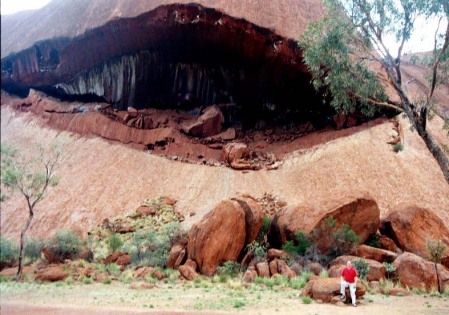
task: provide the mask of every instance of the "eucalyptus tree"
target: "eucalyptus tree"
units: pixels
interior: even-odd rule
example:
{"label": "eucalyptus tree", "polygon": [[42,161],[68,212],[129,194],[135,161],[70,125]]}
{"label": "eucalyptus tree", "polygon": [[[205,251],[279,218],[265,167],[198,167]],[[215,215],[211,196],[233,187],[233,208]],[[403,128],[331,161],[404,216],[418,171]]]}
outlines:
{"label": "eucalyptus tree", "polygon": [[[46,193],[50,187],[55,187],[58,183],[58,178],[55,174],[56,167],[61,161],[62,143],[55,143],[47,147],[40,146],[31,154],[26,154],[2,142],[1,147],[1,180],[3,187],[18,192],[25,198],[28,210],[28,217],[20,235],[19,264],[17,275],[17,280],[21,280],[23,267],[23,262],[25,250],[25,235],[33,219],[36,205],[44,199]],[[2,200],[7,197],[2,195]]]}
{"label": "eucalyptus tree", "polygon": [[[338,111],[347,113],[356,110],[371,116],[379,107],[386,107],[404,113],[425,143],[428,149],[437,161],[447,182],[449,183],[449,161],[444,151],[427,130],[426,125],[429,111],[434,103],[434,93],[438,85],[447,83],[449,75],[449,1],[445,0],[325,0],[326,14],[322,19],[310,23],[306,31],[300,38],[300,44],[304,49],[304,60],[313,76],[313,83],[316,89],[330,96],[332,106]],[[434,42],[433,50],[429,59],[429,73],[428,86],[423,99],[411,99],[407,92],[409,82],[404,82],[401,66],[404,54],[404,47],[410,40],[418,17],[437,19],[438,23],[434,30],[429,30]],[[400,101],[395,103],[387,99],[385,85],[379,81],[380,72],[386,77]],[[387,36],[394,36],[397,45],[390,45]],[[448,116],[445,127],[449,126]]]}

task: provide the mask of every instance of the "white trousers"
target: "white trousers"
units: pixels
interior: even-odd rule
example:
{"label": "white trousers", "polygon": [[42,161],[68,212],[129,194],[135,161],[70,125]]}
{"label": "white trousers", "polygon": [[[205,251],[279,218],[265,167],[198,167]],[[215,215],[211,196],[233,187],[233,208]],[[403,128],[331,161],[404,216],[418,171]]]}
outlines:
{"label": "white trousers", "polygon": [[345,295],[345,288],[349,287],[351,297],[352,301],[352,304],[356,304],[356,298],[355,294],[356,290],[356,284],[354,283],[349,283],[343,280],[341,283],[341,294],[344,295]]}

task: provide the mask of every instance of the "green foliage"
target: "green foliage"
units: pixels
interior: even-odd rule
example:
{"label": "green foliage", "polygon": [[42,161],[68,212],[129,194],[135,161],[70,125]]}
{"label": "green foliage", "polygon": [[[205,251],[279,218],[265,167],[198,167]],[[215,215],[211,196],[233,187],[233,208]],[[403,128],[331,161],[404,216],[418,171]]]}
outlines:
{"label": "green foliage", "polygon": [[120,249],[123,244],[123,243],[122,239],[120,235],[116,233],[112,233],[108,238],[108,242],[109,248],[111,253],[115,252],[119,249]]}
{"label": "green foliage", "polygon": [[311,304],[313,300],[312,299],[311,297],[307,296],[302,296],[301,299],[304,305],[305,304]]}
{"label": "green foliage", "polygon": [[295,236],[295,240],[286,242],[287,243],[283,245],[282,249],[287,252],[293,255],[296,254],[303,256],[304,256],[306,252],[310,245],[309,237],[304,233],[301,231],[296,231]]}
{"label": "green foliage", "polygon": [[442,258],[443,257],[446,250],[446,248],[444,244],[441,240],[427,240],[426,245],[426,250],[432,262],[436,263],[440,263]]}
{"label": "green foliage", "polygon": [[238,262],[232,261],[228,260],[230,261],[226,261],[222,266],[217,267],[217,273],[220,275],[226,275],[232,278],[236,277],[238,275],[242,272],[242,267]]}
{"label": "green foliage", "polygon": [[335,257],[342,256],[340,255],[346,254],[352,251],[356,244],[360,241],[360,237],[357,236],[354,231],[350,228],[348,224],[344,224],[341,228],[332,233],[333,239],[333,243],[329,251],[329,253]]}
{"label": "green foliage", "polygon": [[267,257],[266,258],[267,253],[267,249],[265,245],[263,244],[261,244],[256,240],[251,243],[247,245],[246,249],[247,253],[253,254],[257,262],[262,262],[266,261]]}
{"label": "green foliage", "polygon": [[365,260],[363,259],[358,259],[353,262],[354,268],[357,270],[358,276],[361,279],[366,280],[369,272],[369,266]]}
{"label": "green foliage", "polygon": [[70,230],[60,230],[62,231],[57,231],[53,238],[49,241],[46,247],[49,252],[56,257],[57,257],[60,262],[62,262],[66,259],[72,259],[81,251],[82,247],[82,243],[78,236]]}
{"label": "green foliage", "polygon": [[14,264],[17,260],[19,255],[18,248],[13,242],[6,238],[2,236],[0,236],[0,262],[10,264],[10,265]]}
{"label": "green foliage", "polygon": [[166,233],[160,234],[153,232],[138,230],[134,235],[127,249],[132,259],[132,263],[135,265],[149,265],[149,266],[165,268],[168,258],[169,252],[171,248],[171,242],[169,237]]}
{"label": "green foliage", "polygon": [[367,245],[376,248],[381,248],[380,239],[381,235],[379,233],[375,233],[371,235],[370,235],[365,243]]}
{"label": "green foliage", "polygon": [[384,262],[383,263],[383,264],[386,270],[387,274],[387,279],[390,279],[391,275],[396,269],[396,268],[392,263]]}
{"label": "green foliage", "polygon": [[327,270],[324,269],[320,272],[319,277],[322,278],[329,278],[329,274]]}
{"label": "green foliage", "polygon": [[403,150],[403,148],[404,148],[402,143],[398,142],[400,143],[398,143],[394,145],[393,146],[393,150],[396,154],[397,153]]}
{"label": "green foliage", "polygon": [[307,283],[309,280],[312,274],[311,272],[303,272],[296,277],[290,280],[290,284],[293,289],[298,290],[304,288]]}
{"label": "green foliage", "polygon": [[41,257],[42,249],[44,245],[43,241],[31,239],[27,239],[26,241],[25,248],[25,256],[29,258],[31,261],[35,261]]}
{"label": "green foliage", "polygon": [[381,85],[377,79],[376,74],[367,67],[368,58],[361,58],[364,54],[363,49],[353,43],[356,42],[370,47],[369,41],[358,34],[353,24],[342,13],[340,4],[336,1],[326,1],[328,13],[320,20],[309,23],[308,28],[300,39],[300,46],[304,48],[304,60],[313,77],[313,85],[317,91],[332,94],[331,105],[338,112],[351,113],[357,110],[368,116],[374,115],[376,108],[370,104],[368,100],[385,100],[386,96]]}

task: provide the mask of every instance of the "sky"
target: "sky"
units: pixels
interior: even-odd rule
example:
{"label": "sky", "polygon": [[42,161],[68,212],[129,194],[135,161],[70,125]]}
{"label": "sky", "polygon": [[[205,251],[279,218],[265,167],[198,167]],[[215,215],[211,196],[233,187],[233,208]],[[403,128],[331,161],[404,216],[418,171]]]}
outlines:
{"label": "sky", "polygon": [[1,14],[3,15],[8,14],[12,14],[20,11],[40,8],[44,6],[52,0],[1,0],[0,5],[1,3]]}
{"label": "sky", "polygon": [[[433,35],[437,25],[437,20],[421,20],[416,21],[415,34],[404,48],[403,52],[407,53],[410,52],[421,52],[433,50]],[[47,4],[52,0],[1,0],[1,14],[12,14],[20,11],[41,8]],[[395,39],[391,38],[387,40],[388,46],[395,47]],[[440,27],[440,29],[444,29],[445,24]],[[396,53],[397,49],[395,49]]]}

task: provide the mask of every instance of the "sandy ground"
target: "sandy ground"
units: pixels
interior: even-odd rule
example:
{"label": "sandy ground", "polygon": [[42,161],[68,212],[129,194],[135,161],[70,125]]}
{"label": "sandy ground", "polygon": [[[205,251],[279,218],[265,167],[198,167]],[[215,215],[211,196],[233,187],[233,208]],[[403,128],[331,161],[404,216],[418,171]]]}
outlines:
{"label": "sandy ground", "polygon": [[[238,193],[247,193],[260,198],[265,192],[277,196],[290,204],[307,203],[316,208],[338,202],[342,197],[351,196],[357,197],[369,195],[377,201],[383,217],[402,202],[409,202],[432,210],[449,225],[449,186],[445,181],[437,164],[416,132],[410,131],[406,121],[399,117],[404,131],[404,150],[396,154],[387,142],[392,132],[392,123],[379,121],[355,128],[347,136],[325,142],[303,150],[297,150],[286,157],[283,165],[276,171],[263,170],[247,173],[226,168],[176,162],[98,138],[86,138],[71,134],[64,155],[64,160],[57,172],[60,182],[36,208],[36,213],[29,231],[30,236],[46,238],[58,229],[71,227],[86,232],[101,223],[103,219],[132,213],[144,199],[170,195],[178,200],[177,209],[186,214],[185,227],[199,220],[219,202],[223,199],[233,197]],[[48,143],[62,132],[45,127],[37,117],[29,113],[17,113],[6,106],[1,106],[1,141],[14,145],[27,153],[36,143]],[[16,193],[8,201],[1,204],[1,235],[17,239],[26,216],[25,201]],[[438,136],[440,142],[449,144],[449,140],[441,129],[441,120],[434,119],[431,127]],[[197,214],[191,217],[187,214],[193,211]]]}
{"label": "sandy ground", "polygon": [[254,286],[247,289],[236,289],[222,285],[193,287],[189,284],[160,284],[158,288],[147,290],[131,290],[128,285],[120,283],[114,283],[110,285],[99,284],[85,285],[71,285],[57,286],[53,284],[22,284],[2,283],[0,287],[2,292],[1,299],[1,314],[144,314],[278,314],[335,314],[405,314],[409,315],[420,314],[449,314],[449,304],[448,297],[433,297],[429,295],[414,295],[402,297],[389,297],[378,294],[369,294],[359,301],[359,308],[354,308],[349,305],[336,305],[316,303],[304,304],[299,295],[299,291],[291,289],[276,289],[272,290]]}

